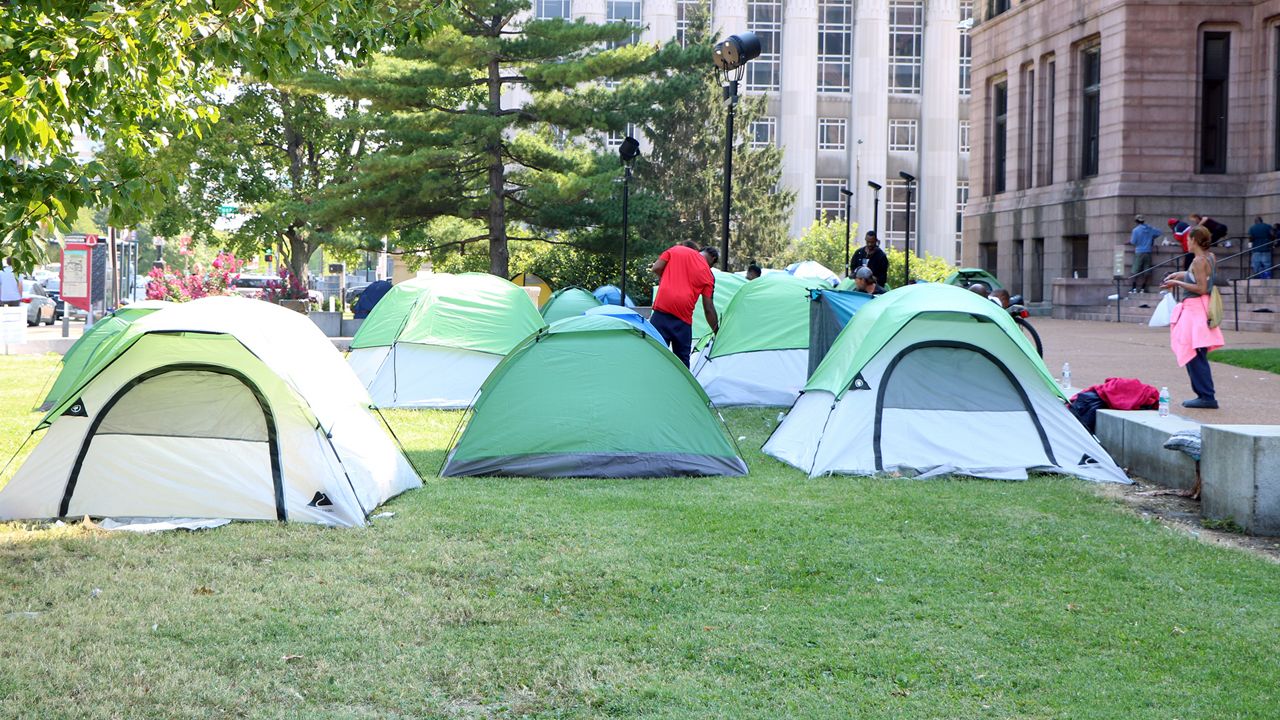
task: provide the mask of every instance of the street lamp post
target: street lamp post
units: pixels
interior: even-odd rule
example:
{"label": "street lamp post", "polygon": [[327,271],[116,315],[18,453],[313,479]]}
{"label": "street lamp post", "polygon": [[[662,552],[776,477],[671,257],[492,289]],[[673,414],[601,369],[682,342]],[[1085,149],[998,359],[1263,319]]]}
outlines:
{"label": "street lamp post", "polygon": [[873,190],[873,231],[876,235],[879,239],[878,230],[878,219],[879,191],[882,189],[881,185],[873,181],[868,181],[867,185]]}
{"label": "street lamp post", "polygon": [[850,261],[851,216],[851,200],[854,193],[846,187],[839,190],[845,197],[846,232],[845,241],[844,267],[847,278],[851,276]]}
{"label": "street lamp post", "polygon": [[916,180],[915,176],[903,171],[898,174],[906,183],[906,219],[904,253],[904,285],[910,285],[910,273],[909,268],[911,248],[911,215],[913,195],[913,190]]}
{"label": "street lamp post", "polygon": [[744,76],[746,63],[761,54],[761,42],[754,32],[731,36],[717,45],[714,50],[713,61],[722,78],[727,115],[724,170],[721,249],[722,270],[730,271],[729,248],[732,177],[732,154],[736,108],[738,97],[738,84]]}
{"label": "street lamp post", "polygon": [[638,142],[634,137],[626,136],[619,148],[619,156],[624,167],[623,198],[622,210],[623,214],[623,229],[622,260],[620,286],[619,305],[625,307],[628,239],[629,233],[629,185],[632,174],[632,165],[634,161],[640,154],[640,147]]}

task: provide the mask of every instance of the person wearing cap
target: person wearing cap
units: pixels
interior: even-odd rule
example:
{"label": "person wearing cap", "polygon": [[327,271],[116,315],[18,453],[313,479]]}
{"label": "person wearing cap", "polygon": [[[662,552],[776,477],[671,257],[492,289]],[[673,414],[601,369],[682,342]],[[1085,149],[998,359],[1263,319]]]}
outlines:
{"label": "person wearing cap", "polygon": [[692,314],[699,297],[701,297],[705,318],[713,333],[719,330],[718,318],[713,302],[715,280],[710,268],[718,261],[718,250],[709,246],[699,251],[682,244],[668,248],[650,268],[659,277],[658,292],[653,304],[653,311],[650,320],[679,359],[689,367],[692,342]]}
{"label": "person wearing cap", "polygon": [[1135,223],[1129,242],[1134,246],[1134,259],[1131,271],[1131,286],[1130,293],[1138,293],[1139,281],[1143,292],[1147,292],[1147,287],[1150,280],[1150,270],[1152,266],[1152,255],[1155,239],[1160,237],[1161,233],[1154,228],[1146,224],[1144,215],[1136,215],[1134,219]]}
{"label": "person wearing cap", "polygon": [[865,246],[855,251],[850,262],[851,267],[846,269],[846,277],[861,267],[868,267],[874,273],[877,285],[883,288],[887,283],[889,261],[886,254],[879,246],[879,241],[875,231],[866,232],[865,239]]}
{"label": "person wearing cap", "polygon": [[869,266],[858,267],[854,274],[855,288],[857,291],[871,295],[877,295],[884,294],[885,290],[879,284],[875,275]]}

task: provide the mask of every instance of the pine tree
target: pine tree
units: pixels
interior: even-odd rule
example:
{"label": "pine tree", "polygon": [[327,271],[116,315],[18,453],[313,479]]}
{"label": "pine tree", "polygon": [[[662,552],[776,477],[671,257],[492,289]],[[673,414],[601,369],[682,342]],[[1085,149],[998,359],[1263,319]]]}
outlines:
{"label": "pine tree", "polygon": [[645,81],[700,60],[699,49],[629,43],[637,29],[624,23],[599,25],[555,19],[515,22],[529,7],[529,0],[459,0],[430,36],[344,74],[338,81],[311,78],[304,85],[367,103],[371,119],[381,130],[375,141],[381,144],[350,182],[335,193],[330,208],[335,217],[369,229],[397,233],[402,246],[424,245],[437,251],[441,247],[423,232],[435,218],[452,217],[483,222],[484,233],[450,242],[457,245],[487,239],[490,273],[508,276],[510,228],[521,228],[521,239],[555,240],[564,231],[605,227],[616,209],[607,201],[618,173],[616,156],[611,162],[598,151],[604,133],[624,131],[628,123],[646,123],[657,110],[656,84]]}

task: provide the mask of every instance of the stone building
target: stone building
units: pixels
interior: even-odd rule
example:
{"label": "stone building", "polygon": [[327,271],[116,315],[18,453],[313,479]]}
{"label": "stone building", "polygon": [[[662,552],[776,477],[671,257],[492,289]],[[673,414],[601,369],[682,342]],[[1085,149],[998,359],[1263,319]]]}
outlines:
{"label": "stone building", "polygon": [[[987,267],[1033,301],[1050,301],[1056,278],[1081,278],[1077,286],[1109,284],[1120,262],[1127,275],[1126,243],[1137,213],[1159,230],[1168,231],[1166,219],[1200,213],[1227,223],[1231,235],[1242,235],[1254,216],[1280,221],[1280,23],[1280,0],[1072,0],[982,0],[973,30],[971,197],[963,227],[963,264]],[[1173,256],[1171,248],[1155,259]]]}
{"label": "stone building", "polygon": [[[907,219],[906,188],[898,173],[902,170],[919,178],[912,214],[913,245],[952,261],[958,255],[960,215],[967,197],[969,43],[966,31],[974,0],[713,0],[713,22],[723,36],[753,30],[762,38],[763,54],[748,64],[742,91],[769,97],[767,114],[752,128],[758,143],[777,143],[784,148],[783,183],[798,195],[790,233],[797,236],[822,212],[843,218],[846,204],[841,188],[854,189],[853,214],[862,231],[874,227],[872,180],[884,186],[880,194],[880,235],[900,248]],[[642,41],[661,42],[680,36],[688,25],[684,18],[699,0],[535,0],[534,13],[540,17],[579,17],[594,22],[629,22],[645,28],[639,37]]]}

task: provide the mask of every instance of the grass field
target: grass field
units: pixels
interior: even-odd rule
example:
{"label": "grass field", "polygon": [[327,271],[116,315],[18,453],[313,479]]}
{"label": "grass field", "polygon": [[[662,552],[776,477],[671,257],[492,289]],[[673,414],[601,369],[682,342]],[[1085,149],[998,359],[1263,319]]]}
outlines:
{"label": "grass field", "polygon": [[1265,371],[1280,374],[1280,348],[1268,348],[1264,349],[1231,349],[1214,351],[1209,355],[1209,359],[1226,364],[1245,368]]}
{"label": "grass field", "polygon": [[[725,413],[753,471],[747,478],[581,481],[435,479],[387,505],[395,515],[359,530],[244,522],[208,532],[139,537],[73,527],[0,525],[0,717],[507,718],[1275,718],[1280,704],[1280,566],[1242,552],[1211,546],[1129,513],[1078,481],[1043,477],[1026,483],[807,478],[757,452],[777,410]],[[53,360],[3,357],[0,361],[0,446],[11,453],[36,417],[26,412]],[[437,469],[458,415],[398,412],[390,417],[421,467]]]}

